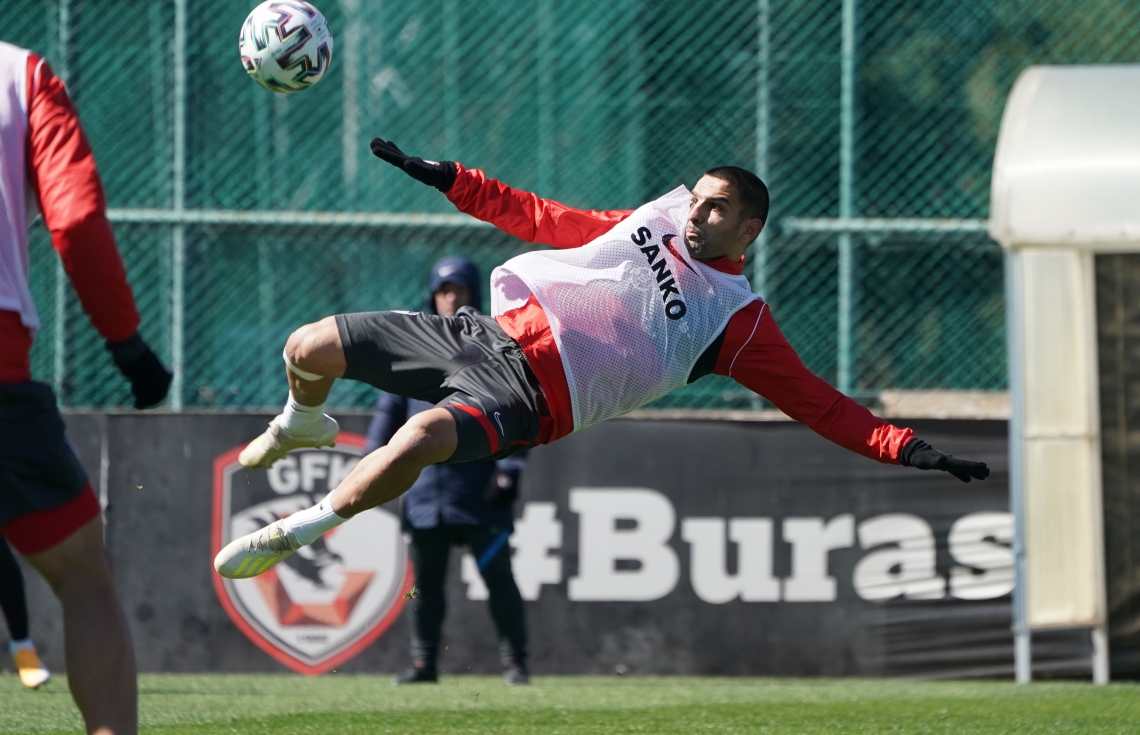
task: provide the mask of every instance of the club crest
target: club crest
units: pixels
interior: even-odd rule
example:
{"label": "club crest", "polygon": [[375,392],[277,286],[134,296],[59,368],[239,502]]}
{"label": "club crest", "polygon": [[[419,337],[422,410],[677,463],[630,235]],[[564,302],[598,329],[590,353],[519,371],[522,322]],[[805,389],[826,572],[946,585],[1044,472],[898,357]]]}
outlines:
{"label": "club crest", "polygon": [[[256,578],[233,580],[213,575],[216,594],[232,621],[257,645],[280,662],[304,675],[319,675],[356,656],[389,628],[399,615],[414,578],[397,516],[377,507],[359,515]],[[268,472],[242,468],[236,460],[244,444],[215,458],[214,481],[212,555],[232,540],[315,504],[343,480],[363,455],[364,437],[342,431],[333,448],[297,450],[277,462]]]}

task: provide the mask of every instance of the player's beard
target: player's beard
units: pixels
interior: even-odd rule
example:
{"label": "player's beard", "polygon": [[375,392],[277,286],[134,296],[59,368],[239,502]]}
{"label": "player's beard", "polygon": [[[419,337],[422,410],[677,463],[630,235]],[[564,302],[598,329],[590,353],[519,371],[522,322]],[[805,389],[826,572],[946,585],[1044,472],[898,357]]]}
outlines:
{"label": "player's beard", "polygon": [[690,225],[686,227],[684,241],[691,255],[696,258],[701,258],[706,248],[707,242],[703,234],[698,230]]}

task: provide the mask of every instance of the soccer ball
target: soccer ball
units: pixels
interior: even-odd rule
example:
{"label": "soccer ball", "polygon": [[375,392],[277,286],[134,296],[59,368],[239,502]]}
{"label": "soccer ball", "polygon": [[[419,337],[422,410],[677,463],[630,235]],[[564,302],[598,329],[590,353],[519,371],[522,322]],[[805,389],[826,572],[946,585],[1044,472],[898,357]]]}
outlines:
{"label": "soccer ball", "polygon": [[331,64],[333,39],[324,16],[312,5],[302,0],[268,0],[259,5],[249,14],[242,27],[239,42],[241,58],[244,68],[257,83],[273,92],[290,93],[306,90],[321,80]]}

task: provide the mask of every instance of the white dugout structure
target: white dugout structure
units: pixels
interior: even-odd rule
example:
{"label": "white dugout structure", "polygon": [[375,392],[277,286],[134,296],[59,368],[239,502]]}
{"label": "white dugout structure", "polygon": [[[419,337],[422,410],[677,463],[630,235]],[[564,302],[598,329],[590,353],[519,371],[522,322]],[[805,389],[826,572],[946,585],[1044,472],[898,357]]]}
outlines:
{"label": "white dugout structure", "polygon": [[1140,65],[1030,67],[1020,75],[1007,102],[995,156],[989,233],[1006,251],[1010,396],[1010,495],[1016,526],[1014,616],[1016,677],[1020,683],[1032,678],[1031,632],[1085,627],[1091,632],[1093,681],[1105,684],[1109,677],[1098,352],[1095,264],[1097,253],[1140,253]]}

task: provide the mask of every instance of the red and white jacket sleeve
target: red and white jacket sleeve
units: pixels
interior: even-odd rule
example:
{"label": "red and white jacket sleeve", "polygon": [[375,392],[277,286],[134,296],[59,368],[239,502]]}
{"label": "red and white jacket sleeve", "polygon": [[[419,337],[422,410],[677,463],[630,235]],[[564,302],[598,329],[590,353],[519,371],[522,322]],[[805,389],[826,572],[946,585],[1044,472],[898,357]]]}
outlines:
{"label": "red and white jacket sleeve", "polygon": [[631,214],[632,210],[583,210],[571,208],[553,200],[543,199],[532,193],[512,188],[496,180],[488,178],[481,170],[467,168],[456,162],[458,172],[455,182],[445,195],[460,211],[493,225],[511,235],[528,242],[545,244],[562,250],[582,246],[603,234]]}
{"label": "red and white jacket sleeve", "polygon": [[74,108],[62,83],[39,57],[31,55],[28,62],[28,166],[29,180],[53,244],[78,295],[81,304],[95,328],[104,339],[114,342],[122,341],[136,332],[141,321],[105,211],[106,201],[91,149]]}
{"label": "red and white jacket sleeve", "polygon": [[764,301],[756,300],[734,315],[729,323],[714,371],[715,374],[727,376],[770,401],[791,418],[804,424],[820,435],[847,449],[884,463],[898,464],[902,449],[914,436],[910,428],[898,428],[873,415],[867,409],[841,393],[808,369],[785,338]]}

